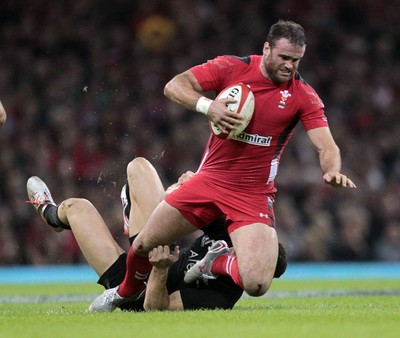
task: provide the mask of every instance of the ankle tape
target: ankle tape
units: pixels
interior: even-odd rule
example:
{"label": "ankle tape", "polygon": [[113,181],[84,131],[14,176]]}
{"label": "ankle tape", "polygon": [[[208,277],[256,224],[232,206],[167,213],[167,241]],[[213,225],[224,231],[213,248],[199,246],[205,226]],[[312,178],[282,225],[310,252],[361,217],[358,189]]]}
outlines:
{"label": "ankle tape", "polygon": [[48,224],[53,227],[59,227],[64,229],[71,230],[70,226],[65,224],[59,219],[57,211],[58,211],[58,206],[51,205],[47,205],[43,213],[43,216]]}

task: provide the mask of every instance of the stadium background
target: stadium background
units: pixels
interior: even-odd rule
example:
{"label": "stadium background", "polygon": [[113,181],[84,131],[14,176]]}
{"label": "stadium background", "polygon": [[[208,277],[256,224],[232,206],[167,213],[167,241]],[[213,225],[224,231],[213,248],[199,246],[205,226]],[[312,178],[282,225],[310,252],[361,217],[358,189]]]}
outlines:
{"label": "stadium background", "polygon": [[300,66],[300,73],[317,91],[323,99],[334,136],[342,152],[345,172],[359,185],[356,191],[334,190],[322,184],[316,155],[300,126],[284,153],[277,181],[278,193],[276,205],[277,225],[281,241],[287,246],[290,261],[400,261],[400,209],[398,205],[400,190],[399,108],[400,32],[399,1],[350,0],[332,1],[199,0],[145,1],[95,1],[3,0],[0,4],[0,96],[9,118],[0,131],[0,265],[85,263],[69,231],[58,234],[49,231],[26,202],[26,179],[37,174],[47,182],[57,202],[72,196],[87,197],[98,208],[123,248],[128,244],[123,236],[119,192],[125,180],[125,166],[134,156],[145,156],[156,166],[166,186],[176,180],[186,170],[196,170],[208,135],[207,121],[201,116],[170,103],[162,94],[164,84],[175,74],[215,56],[225,54],[247,55],[260,53],[269,26],[280,18],[296,20],[305,27],[309,43],[305,57]]}

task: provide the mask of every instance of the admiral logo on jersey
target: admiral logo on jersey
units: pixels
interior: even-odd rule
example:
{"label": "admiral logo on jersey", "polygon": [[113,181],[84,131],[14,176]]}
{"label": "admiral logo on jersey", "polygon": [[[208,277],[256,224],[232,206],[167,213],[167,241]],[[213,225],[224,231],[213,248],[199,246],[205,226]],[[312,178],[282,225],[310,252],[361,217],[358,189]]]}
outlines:
{"label": "admiral logo on jersey", "polygon": [[243,132],[238,135],[233,135],[231,139],[235,140],[255,145],[264,146],[270,146],[270,145],[272,138],[271,136],[263,137],[265,136],[260,136],[257,134],[249,134],[245,132]]}

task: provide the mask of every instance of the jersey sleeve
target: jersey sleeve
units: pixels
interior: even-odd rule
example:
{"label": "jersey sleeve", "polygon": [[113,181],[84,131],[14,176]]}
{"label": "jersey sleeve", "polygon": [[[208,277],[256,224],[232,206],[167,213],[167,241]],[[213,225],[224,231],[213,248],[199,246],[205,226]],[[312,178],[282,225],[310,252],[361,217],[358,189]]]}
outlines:
{"label": "jersey sleeve", "polygon": [[234,60],[229,60],[233,58],[226,56],[219,56],[211,60],[209,60],[205,63],[195,66],[190,69],[196,78],[204,92],[213,91],[218,92],[224,88],[226,83],[229,83],[229,74],[232,73],[230,68],[236,67]]}
{"label": "jersey sleeve", "polygon": [[300,119],[304,128],[306,131],[317,128],[324,127],[328,126],[328,121],[324,111],[324,105],[322,101],[317,94],[314,89],[307,84],[302,84],[301,89],[303,93],[302,98],[302,107],[300,113]]}

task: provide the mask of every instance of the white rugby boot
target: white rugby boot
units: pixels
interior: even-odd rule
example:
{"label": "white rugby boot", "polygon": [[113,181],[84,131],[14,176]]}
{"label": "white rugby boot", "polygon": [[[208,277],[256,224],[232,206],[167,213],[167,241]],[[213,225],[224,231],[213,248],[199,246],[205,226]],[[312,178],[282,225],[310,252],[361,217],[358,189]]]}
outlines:
{"label": "white rugby boot", "polygon": [[140,291],[134,296],[127,298],[122,297],[117,293],[119,286],[106,290],[91,303],[88,310],[90,312],[112,312],[119,306],[127,302],[134,301],[144,297],[146,284],[143,282],[144,289]]}
{"label": "white rugby boot", "polygon": [[[31,204],[46,224],[48,224],[46,220],[43,215],[44,212],[48,205],[52,205],[56,206],[56,205],[52,197],[49,189],[43,180],[36,176],[33,176],[28,179],[27,184],[27,192],[29,200],[26,202]],[[55,231],[60,232],[64,230],[63,228],[50,225]]]}
{"label": "white rugby boot", "polygon": [[184,277],[184,282],[188,284],[200,279],[216,279],[217,277],[212,274],[211,271],[212,265],[215,259],[220,256],[229,253],[229,248],[226,242],[222,240],[220,240],[213,243],[209,249],[206,255],[192,267],[187,271]]}

